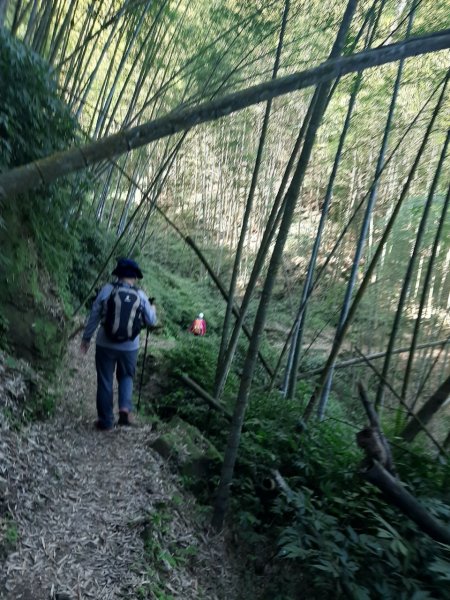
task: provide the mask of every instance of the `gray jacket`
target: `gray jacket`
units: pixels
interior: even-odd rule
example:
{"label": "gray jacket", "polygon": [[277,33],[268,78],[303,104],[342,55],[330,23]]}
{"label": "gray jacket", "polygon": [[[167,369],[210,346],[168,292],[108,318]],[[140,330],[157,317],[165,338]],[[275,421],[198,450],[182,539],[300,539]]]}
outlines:
{"label": "gray jacket", "polygon": [[[113,289],[114,285],[108,282],[100,291],[92,307],[82,338],[84,341],[89,342],[102,319],[104,315],[107,301]],[[102,325],[98,331],[96,339],[96,345],[98,346],[126,351],[133,351],[139,349],[139,335],[133,340],[122,342],[112,342],[107,336]],[[142,290],[137,290],[142,301],[141,304],[143,311],[143,318],[146,325],[155,326],[157,321],[155,308],[150,303],[146,295]],[[133,286],[121,281],[121,285],[131,288]]]}

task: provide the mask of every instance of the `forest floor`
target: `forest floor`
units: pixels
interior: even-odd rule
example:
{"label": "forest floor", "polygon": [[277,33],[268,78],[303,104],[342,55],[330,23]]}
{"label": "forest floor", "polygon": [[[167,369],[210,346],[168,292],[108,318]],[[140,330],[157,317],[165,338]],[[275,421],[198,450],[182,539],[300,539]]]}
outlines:
{"label": "forest floor", "polygon": [[109,433],[94,431],[96,385],[93,347],[85,357],[78,352],[79,340],[71,342],[60,379],[62,394],[53,417],[46,421],[33,423],[18,431],[2,430],[0,440],[0,473],[9,516],[13,544],[8,555],[0,558],[0,600],[109,600],[127,598],[235,599],[240,597],[236,562],[226,551],[223,538],[209,531],[207,519],[193,498],[177,486],[177,480],[167,464],[149,446],[156,436],[149,424],[137,421],[135,427],[117,429]]}

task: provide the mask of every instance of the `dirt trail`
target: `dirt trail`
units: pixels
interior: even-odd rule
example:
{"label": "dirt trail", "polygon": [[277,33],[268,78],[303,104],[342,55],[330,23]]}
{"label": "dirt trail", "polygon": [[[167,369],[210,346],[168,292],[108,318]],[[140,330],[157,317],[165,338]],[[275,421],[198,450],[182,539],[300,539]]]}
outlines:
{"label": "dirt trail", "polygon": [[[154,435],[149,425],[118,429],[111,433],[96,432],[93,428],[95,397],[95,376],[93,348],[85,358],[78,353],[78,342],[74,341],[69,350],[66,371],[61,382],[65,391],[55,416],[48,422],[34,424],[19,433],[4,431],[0,438],[0,473],[7,481],[7,505],[18,528],[18,545],[0,566],[0,600],[82,600],[86,599],[109,600],[124,598],[238,598],[235,581],[220,539],[210,534],[195,516],[195,501],[177,488],[175,478],[166,465],[148,446]],[[150,592],[156,585],[161,592],[158,597]],[[158,514],[165,515],[158,527]],[[153,549],[149,558],[148,545]]]}

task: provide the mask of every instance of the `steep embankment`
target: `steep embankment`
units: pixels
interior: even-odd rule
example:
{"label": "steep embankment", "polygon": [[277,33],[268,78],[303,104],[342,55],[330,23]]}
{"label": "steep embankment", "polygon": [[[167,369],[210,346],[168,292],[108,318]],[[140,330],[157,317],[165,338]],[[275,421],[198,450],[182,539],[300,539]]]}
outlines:
{"label": "steep embankment", "polygon": [[0,493],[12,516],[11,526],[18,529],[16,546],[0,566],[0,596],[1,600],[88,599],[107,600],[119,598],[239,598],[236,581],[220,539],[212,535],[200,517],[194,500],[178,489],[175,478],[165,463],[148,447],[154,435],[148,423],[108,433],[95,432],[92,427],[95,411],[95,373],[92,348],[87,358],[80,356],[76,340],[69,349],[65,369],[60,377],[63,394],[55,415],[50,421],[33,424],[18,433],[8,430],[2,432],[0,443],[1,473],[6,483]]}

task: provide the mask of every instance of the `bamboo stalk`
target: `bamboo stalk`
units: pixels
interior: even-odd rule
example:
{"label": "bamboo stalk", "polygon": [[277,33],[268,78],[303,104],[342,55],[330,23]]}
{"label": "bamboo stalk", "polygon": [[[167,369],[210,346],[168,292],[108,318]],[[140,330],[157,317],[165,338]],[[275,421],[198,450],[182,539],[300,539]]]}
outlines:
{"label": "bamboo stalk", "polygon": [[62,176],[87,167],[107,158],[112,158],[140,147],[161,138],[225,116],[249,106],[304,88],[326,82],[349,73],[387,64],[393,61],[450,48],[450,28],[436,33],[417,37],[376,49],[371,49],[354,55],[329,59],[317,67],[296,73],[257,85],[206,103],[192,109],[175,111],[166,116],[80,147],[57,153],[48,157],[11,170],[0,175],[0,199],[7,199],[42,184],[47,185]]}
{"label": "bamboo stalk", "polygon": [[442,90],[428,125],[424,136],[399,198],[372,259],[368,267],[361,284],[355,296],[342,327],[335,338],[330,354],[319,381],[309,401],[304,414],[304,419],[307,421],[311,415],[314,406],[328,376],[329,369],[334,363],[346,334],[354,318],[357,309],[365,292],[382,253],[383,249],[395,223],[400,210],[407,195],[412,181],[415,175],[437,117],[441,109],[447,89],[447,85],[450,77],[450,71],[448,71]]}
{"label": "bamboo stalk", "polygon": [[[362,365],[365,363],[365,359],[359,358],[353,358],[335,364],[335,369],[341,369],[349,367]],[[432,342],[423,343],[416,346],[416,349],[432,348],[439,346],[444,346],[450,343],[450,336],[448,338]],[[302,378],[310,377],[322,373],[324,367],[321,367],[307,371],[299,372],[297,377]],[[386,351],[370,354],[365,357],[369,360],[382,358],[386,355]],[[397,348],[391,352],[394,354],[406,353],[410,351],[410,346]]]}
{"label": "bamboo stalk", "polygon": [[[347,317],[356,283],[357,277],[370,223],[377,198],[378,183],[381,171],[384,170],[385,156],[391,131],[391,127],[394,113],[396,107],[398,94],[403,71],[404,59],[400,59],[395,80],[388,113],[375,169],[374,183],[371,187],[354,255],[350,277],[348,282],[335,336],[338,337],[341,329]],[[333,380],[334,364],[330,364],[328,376],[321,392],[321,396],[319,401],[318,414],[319,419],[323,418],[328,400]],[[408,38],[413,24],[414,11],[412,12],[409,19],[406,35]]]}
{"label": "bamboo stalk", "polygon": [[[387,350],[383,366],[382,374],[385,379],[389,370],[391,359],[391,354],[400,325],[401,317],[403,313],[406,300],[410,287],[413,270],[421,245],[436,189],[446,157],[447,150],[450,140],[450,130],[446,137],[432,183],[423,211],[421,220],[417,231],[413,249],[408,263],[399,298],[397,308],[392,327]],[[382,406],[384,395],[384,387],[380,381],[377,394],[376,401],[376,407]],[[412,344],[412,353],[415,347]]]}
{"label": "bamboo stalk", "polygon": [[[224,358],[226,349],[229,339],[229,331],[231,326],[231,322],[237,279],[241,262],[244,244],[247,233],[250,216],[253,207],[254,199],[262,158],[269,122],[272,104],[272,100],[268,100],[266,107],[255,161],[241,228],[241,232],[236,251],[228,294],[228,300],[223,324],[222,335],[218,356],[216,372],[214,395],[217,401],[220,397],[226,377],[220,376],[224,365]],[[272,79],[276,79],[278,72],[287,20],[290,6],[289,0],[285,0],[284,12],[283,12],[278,44],[273,68]]]}
{"label": "bamboo stalk", "polygon": [[[327,106],[328,95],[332,84],[329,82],[319,86],[317,93],[317,101],[314,106],[300,157],[285,197],[285,207],[278,235],[273,251],[255,319],[252,335],[244,364],[239,390],[234,409],[232,422],[224,455],[220,481],[217,491],[212,520],[213,527],[217,530],[221,530],[229,502],[230,489],[239,447],[244,418],[249,398],[257,356],[266,319],[268,305],[272,294],[273,288],[297,202],[318,130]],[[330,56],[337,56],[341,53],[357,4],[357,0],[349,0],[344,13]]]}

